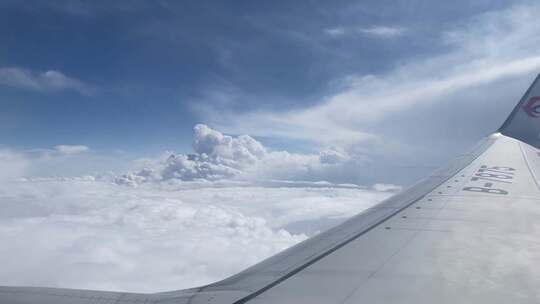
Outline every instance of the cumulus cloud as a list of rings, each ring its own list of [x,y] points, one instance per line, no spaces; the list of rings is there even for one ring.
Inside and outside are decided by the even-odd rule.
[[[84,95],[90,95],[95,93],[95,88],[92,86],[74,78],[69,77],[59,71],[54,70],[50,70],[42,72],[18,67],[0,67],[0,85],[8,86],[16,88],[38,91],[53,91],[74,90]]]
[[[347,152],[340,150],[336,148],[331,148],[320,152],[319,155],[320,162],[324,164],[335,164],[342,163],[350,159],[350,157],[347,153]]]
[[[197,181],[213,181],[229,179],[256,181],[281,180],[304,180],[315,181],[326,180],[328,170],[339,170],[340,167],[361,160],[350,156],[344,151],[335,147],[328,148],[317,154],[306,154],[290,153],[286,151],[270,151],[258,141],[248,135],[232,136],[226,135],[203,124],[199,124],[194,127],[193,142],[194,154],[172,154],[162,161],[145,162],[141,170],[121,175],[116,180],[118,184],[136,185],[142,182],[166,180]],[[330,182],[352,182],[349,180],[337,180],[331,177]],[[343,174],[343,178],[348,178]]]
[[[394,153],[390,153],[381,161],[388,166],[383,166],[379,163],[373,163],[366,155],[370,147],[366,148],[330,146],[314,153],[293,153],[286,151],[277,151],[269,149],[249,135],[232,136],[226,135],[205,125],[198,125],[194,127],[193,142],[193,149],[196,153],[186,154],[170,153],[156,159],[145,159],[136,162],[131,171],[116,177],[116,183],[132,186],[136,186],[142,183],[160,181],[215,181],[230,180],[263,183],[276,180],[284,181],[327,182],[331,184],[373,184],[381,182],[399,184],[409,183],[426,175],[426,171],[435,170],[433,166],[425,165],[419,169],[412,168],[395,170]],[[395,149],[405,150],[397,145]]]
[[[54,147],[56,151],[64,155],[72,155],[84,153],[90,151],[90,147],[83,145],[58,145]]]
[[[257,166],[261,161],[267,157],[268,153],[261,143],[247,135],[243,135],[236,137],[227,136],[202,124],[194,126],[193,147],[196,154],[173,154],[168,157],[160,174],[162,179],[199,180],[197,179],[210,180],[216,180],[235,177]],[[149,170],[143,171],[139,175],[147,177],[152,175]]]
[[[199,124],[194,127],[193,147],[196,153],[208,155],[212,157],[223,157],[233,159],[239,159],[251,162],[259,159],[267,153],[265,148],[258,142],[248,135],[244,135],[234,138],[230,136],[226,136],[215,130],[210,129],[209,127],[203,124]]]

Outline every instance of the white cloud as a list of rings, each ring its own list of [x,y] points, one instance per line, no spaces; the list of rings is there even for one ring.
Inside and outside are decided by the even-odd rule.
[[[371,36],[385,38],[391,38],[395,37],[400,36],[406,33],[405,29],[401,27],[379,26],[371,26],[373,27],[361,28],[357,30],[359,33]]]
[[[53,150],[39,150],[30,154],[0,151],[0,165],[4,169],[0,178],[0,238],[3,243],[0,258],[4,263],[0,276],[0,285],[27,285],[150,292],[186,288],[206,284],[229,276],[318,232],[334,225],[391,195],[392,186],[381,189],[364,187],[353,184],[337,184],[316,179],[327,176],[328,168],[339,170],[340,166],[351,160],[348,155],[336,148],[330,148],[318,154],[296,154],[283,151],[270,151],[249,135],[233,136],[225,135],[204,125],[195,125],[193,143],[195,154],[176,154],[160,159],[140,161],[144,169],[118,177],[112,174],[71,177],[43,177],[26,175],[37,166],[56,161],[62,162],[75,157],[65,157],[74,153],[89,151],[85,146],[58,146]],[[303,181],[302,177],[310,177],[313,181]]]
[[[196,153],[200,155],[204,155],[219,162],[222,162],[231,167],[240,169],[246,165],[252,164],[264,157],[267,153],[266,149],[258,141],[247,135],[242,135],[235,138],[221,134],[220,132],[210,129],[207,125],[199,124],[194,127],[193,147]]]
[[[332,28],[328,28],[324,29],[324,33],[330,36],[334,37],[338,37],[346,35],[348,32],[348,30],[346,28],[342,27],[334,27]]]
[[[58,145],[54,147],[55,151],[59,152],[60,154],[67,155],[72,155],[84,153],[90,151],[90,147],[83,145]]]
[[[373,189],[377,191],[386,192],[398,192],[402,190],[402,187],[397,185],[377,183],[373,185]]]
[[[0,173],[0,180],[16,180],[22,178],[34,178],[38,177],[42,178],[57,177],[68,178],[89,175],[115,175],[109,172],[125,172],[132,167],[132,157],[124,154],[110,154],[93,151],[90,147],[81,145],[59,145],[56,147],[25,150],[17,149],[4,149],[0,148],[0,166],[3,170]]]
[[[53,91],[74,90],[84,95],[91,95],[95,93],[96,89],[92,86],[77,79],[66,76],[62,72],[54,70],[50,70],[42,72],[18,67],[0,67],[0,85],[36,91]]]
[[[21,154],[8,150],[4,149],[0,149],[0,183],[7,180],[13,180],[22,177],[26,172],[28,165],[28,161]]]
[[[259,142],[248,135],[232,136],[225,135],[202,124],[198,124],[194,128],[193,142],[194,154],[171,154],[163,160],[143,162],[139,171],[124,174],[116,178],[116,183],[134,186],[143,182],[170,180],[193,181],[215,181],[227,179],[255,181],[282,180],[301,180],[318,181],[330,178],[330,182],[352,182],[347,175],[342,174],[342,180],[336,180],[327,174],[329,172],[336,171],[345,166],[363,161],[357,157],[351,157],[344,151],[335,147],[326,149],[317,154],[306,154],[290,153],[286,151],[269,151]]]
[[[339,148],[329,148],[318,154],[297,154],[284,151],[270,151],[249,135],[233,136],[225,135],[204,125],[195,125],[193,145],[196,154],[175,154],[160,159],[139,161],[142,169],[119,177],[112,174],[67,177],[27,175],[45,163],[53,167],[86,155],[71,157],[72,153],[89,151],[86,146],[58,146],[53,150],[38,150],[29,154],[0,150],[0,166],[3,170],[0,180],[0,238],[3,244],[0,255],[3,265],[0,275],[0,285],[26,285],[152,292],[194,287],[222,279],[336,224],[390,196],[396,187],[391,185],[364,187],[353,184],[337,184],[323,180],[336,170],[341,176],[343,166],[354,160]]]
[[[201,180],[217,180],[227,178],[237,177],[246,171],[252,169],[266,157],[268,153],[261,143],[249,136],[245,135],[234,137],[228,136],[210,128],[205,125],[199,124],[194,127],[193,146],[196,154],[173,154],[168,157],[161,169],[160,179]],[[148,170],[137,175],[153,176]]]
[[[325,34],[331,37],[336,38],[349,36],[356,35],[368,36],[376,38],[394,38],[406,34],[407,30],[403,27],[383,26],[373,26],[369,27],[362,28],[346,27],[337,27],[327,28],[323,30]]]
[[[86,178],[82,179],[35,179],[14,183],[0,183],[0,237],[3,243],[0,258],[3,262],[0,278],[0,285],[30,285],[151,292],[185,288],[212,282],[231,275],[256,262],[300,241],[322,229],[335,224],[387,197],[389,193],[355,188],[325,186],[277,187],[237,184],[181,182],[176,184],[162,183],[146,183],[134,189],[97,179]]]
[[[320,162],[324,164],[336,164],[344,162],[350,159],[350,157],[346,152],[336,148],[331,148],[320,152],[319,154]]]

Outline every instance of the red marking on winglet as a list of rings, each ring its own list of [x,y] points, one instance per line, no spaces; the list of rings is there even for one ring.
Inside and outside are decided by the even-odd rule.
[[[528,116],[535,118],[539,117],[540,113],[540,105],[536,105],[540,100],[540,96],[534,96],[529,99],[529,101],[522,108]]]

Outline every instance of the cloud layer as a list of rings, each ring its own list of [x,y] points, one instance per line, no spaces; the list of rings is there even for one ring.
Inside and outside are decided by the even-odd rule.
[[[0,285],[25,285],[152,292],[194,287],[222,279],[338,223],[400,190],[395,185],[375,185],[369,188],[352,184],[336,184],[323,179],[352,161],[350,156],[336,148],[329,148],[318,154],[300,154],[270,150],[249,135],[229,136],[200,123],[193,128],[193,154],[172,154],[167,157],[136,162],[140,169],[118,176],[112,173],[70,177],[38,176],[28,174],[45,163],[53,165],[93,154],[85,145],[59,145],[52,149],[44,149],[23,153],[0,149],[0,165],[3,169],[0,179],[0,239],[3,243],[0,258],[4,263],[0,276]]]
[[[136,188],[123,186],[101,180],[88,179],[37,179],[11,183],[0,183],[0,237],[3,243],[0,258],[4,261],[0,277],[0,285],[31,285],[149,292],[185,288],[208,283],[228,276],[306,238],[319,230],[337,223],[387,197],[390,193],[367,189],[326,187],[267,187],[229,184],[189,183],[170,185],[147,183]]]

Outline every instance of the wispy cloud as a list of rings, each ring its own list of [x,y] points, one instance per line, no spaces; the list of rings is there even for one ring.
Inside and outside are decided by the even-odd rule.
[[[61,154],[66,155],[72,155],[84,153],[90,151],[90,147],[83,145],[58,145],[54,147],[55,150]]]
[[[406,33],[406,29],[401,27],[379,26],[372,26],[374,27],[370,27],[357,29],[358,32],[367,35],[376,37],[389,38],[400,36]]]
[[[355,35],[368,36],[376,38],[392,38],[404,35],[407,31],[404,27],[382,26],[372,26],[370,27],[361,28],[353,27],[337,27],[327,28],[323,30],[326,35],[336,38],[350,36]]]
[[[540,57],[537,52],[540,42],[537,33],[540,29],[540,23],[536,17],[540,9],[538,4],[523,6],[516,6],[506,10],[488,13],[472,18],[470,22],[447,33],[441,33],[441,43],[451,44],[447,53],[413,61],[380,75],[351,75],[338,81],[340,89],[322,98],[317,105],[306,108],[284,111],[265,111],[237,113],[200,108],[209,122],[228,132],[239,133],[248,129],[252,135],[306,140],[326,144],[342,145],[379,138],[378,125],[389,118],[419,110],[426,111],[424,106],[433,104],[458,103],[464,107],[454,107],[452,111],[461,112],[475,104],[481,104],[484,112],[488,99],[491,105],[507,102],[508,94],[501,94],[500,80],[519,79],[525,86],[531,79],[531,75],[540,70]],[[364,29],[366,34],[394,35],[401,31],[382,27]],[[331,35],[343,35],[346,30],[337,28],[327,32]],[[483,98],[477,98],[476,90],[482,86]],[[408,126],[415,123],[408,120]]]
[[[97,172],[106,172],[123,170],[127,170],[132,159],[124,154],[111,154],[101,151],[97,151],[86,145],[58,145],[47,148],[22,149],[10,148],[4,148],[0,147],[0,168],[4,168],[0,175],[0,181],[39,176],[62,176],[67,177],[94,174]]]
[[[49,92],[54,91],[73,90],[85,95],[91,95],[96,92],[96,88],[75,78],[69,77],[59,71],[54,70],[42,71],[35,71],[28,69],[17,67],[0,67],[0,85],[8,86],[16,88],[37,91]]]
[[[346,35],[348,32],[348,30],[346,28],[342,27],[335,27],[331,28],[327,28],[323,30],[325,34],[326,34],[333,37],[337,37]]]

